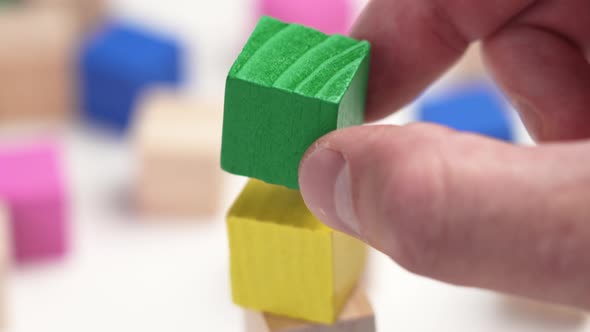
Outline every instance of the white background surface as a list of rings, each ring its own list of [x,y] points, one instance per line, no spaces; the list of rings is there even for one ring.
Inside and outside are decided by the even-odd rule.
[[[131,147],[120,139],[78,129],[63,134],[66,164],[72,193],[72,251],[66,260],[56,263],[13,268],[9,274],[7,306],[8,331],[20,332],[169,331],[243,331],[243,311],[230,301],[227,244],[223,214],[244,183],[243,179],[227,176],[222,209],[218,217],[171,226],[168,219],[150,223],[136,216],[130,203],[135,165]],[[376,312],[378,331],[590,331],[590,327],[582,314],[539,306],[484,291],[458,288],[411,275],[382,255],[372,252],[367,275],[367,288]],[[119,0],[113,1],[114,13],[176,36],[188,46],[193,76],[188,92],[209,99],[221,100],[225,72],[248,33],[250,2],[237,0]],[[401,123],[411,120],[411,110],[389,121]]]

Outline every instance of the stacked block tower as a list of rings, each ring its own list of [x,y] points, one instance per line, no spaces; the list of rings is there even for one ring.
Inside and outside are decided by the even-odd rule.
[[[252,177],[229,211],[227,220],[230,249],[230,264],[233,299],[235,303],[258,312],[263,324],[259,331],[351,331],[361,323],[364,332],[374,330],[374,319],[363,293],[356,288],[364,267],[366,248],[359,241],[324,226],[306,207],[298,189],[298,165],[304,153],[314,141],[333,130],[363,123],[369,64],[370,43],[338,35],[330,36],[300,25],[285,23],[263,16],[229,73],[226,84],[221,163],[226,172]]]

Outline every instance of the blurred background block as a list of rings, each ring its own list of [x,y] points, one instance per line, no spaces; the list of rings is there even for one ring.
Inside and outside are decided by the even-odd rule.
[[[96,28],[99,23],[103,20],[106,12],[106,0],[19,0],[22,2],[35,7],[50,8],[54,8],[71,11],[73,16],[75,17],[78,28],[83,32],[91,31]]]
[[[62,172],[59,147],[52,142],[39,142],[41,143],[12,144],[5,144],[0,146],[0,200],[6,203],[9,210],[11,232],[13,248],[12,252],[17,262],[26,262],[61,256],[65,253],[67,248],[68,208],[68,200]]]
[[[125,24],[115,22],[111,22],[98,32],[85,44],[81,60],[81,72],[82,108],[89,120],[99,125],[112,128],[124,132],[128,127],[136,106],[137,98],[146,88],[153,84],[167,84],[175,86],[180,84],[183,69],[181,48],[175,40],[153,34]]]
[[[247,323],[246,332],[376,332],[375,318],[373,310],[366,296],[362,290],[356,289],[353,293],[343,309],[337,321],[332,325],[315,324],[307,322],[274,315],[273,314],[252,312],[250,313],[259,317],[251,318],[263,322],[256,327]]]
[[[514,137],[512,125],[508,112],[507,104],[492,84],[482,79],[477,81],[467,81],[438,93],[425,96],[419,103],[418,118],[422,121],[434,123],[452,128],[456,130],[475,133],[506,141],[513,141]]]
[[[301,24],[321,31],[327,34],[347,34],[352,21],[354,7],[350,0],[324,0],[320,1],[314,0],[259,0],[260,15],[271,16],[285,22]]]
[[[11,242],[9,233],[10,229],[9,224],[9,213],[7,205],[0,201],[0,330],[5,330],[6,325],[6,307],[8,287],[8,274],[11,252]]]
[[[60,122],[69,118],[74,107],[74,58],[76,50],[76,39],[75,25],[71,14],[66,11],[49,9],[30,9],[16,6],[0,11],[0,69],[0,124],[4,126],[16,123],[31,122]]]
[[[139,112],[135,125],[135,144],[139,159],[137,202],[140,209],[144,214],[164,216],[209,216],[216,213],[219,205],[222,182],[222,173],[219,167],[219,154],[222,122],[221,105],[205,104],[171,91],[155,90],[147,93],[140,104]]]

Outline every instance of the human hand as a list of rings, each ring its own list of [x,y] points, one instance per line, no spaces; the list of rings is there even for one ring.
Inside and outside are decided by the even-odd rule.
[[[532,135],[541,142],[554,141],[535,147],[516,146],[428,124],[356,127],[334,132],[321,139],[310,148],[300,165],[300,185],[303,197],[313,213],[329,226],[359,238],[386,254],[410,271],[454,284],[485,288],[590,309],[590,140],[590,115],[590,0],[476,0],[371,0],[354,29],[353,36],[372,42],[372,58],[367,109],[367,120],[376,120],[408,103],[458,59],[470,43],[481,40],[484,59],[493,76],[515,105]]]

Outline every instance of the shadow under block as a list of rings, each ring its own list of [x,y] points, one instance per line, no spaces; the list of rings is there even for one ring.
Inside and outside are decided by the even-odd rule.
[[[513,141],[514,137],[513,129],[506,104],[497,90],[485,80],[468,81],[454,87],[449,91],[435,95],[428,95],[419,103],[418,116],[420,120],[446,126],[456,130],[475,133],[506,141]]]
[[[250,311],[246,312],[246,331],[249,332],[376,332],[376,327],[374,313],[372,308],[366,296],[360,289],[356,289],[349,298],[341,312],[336,322],[332,325],[316,324],[266,313]]]
[[[321,1],[313,0],[300,0],[296,1],[290,0],[258,0],[261,14],[272,17],[286,22],[299,24],[313,28],[328,34],[347,34],[352,20],[353,5],[351,0],[325,0]]]
[[[12,242],[12,254],[17,262],[24,262],[60,256],[65,253],[67,245],[67,230],[68,216],[66,191],[60,167],[58,147],[48,142],[18,146],[14,145],[6,146],[0,146],[0,201],[5,203],[9,211]]]
[[[181,78],[181,49],[175,40],[153,34],[127,25],[112,22],[106,25],[89,40],[83,47],[80,72],[82,100],[82,108],[88,120],[100,126],[114,129],[121,132],[127,129],[136,109],[138,98],[149,86],[166,84],[170,86],[176,86],[180,84]]]
[[[0,124],[5,125],[24,122],[31,123],[61,122],[70,118],[74,107],[74,62],[77,38],[74,20],[66,11],[60,11],[28,8],[16,6],[0,10],[0,71]]]
[[[230,248],[231,274],[233,299],[235,303],[248,308],[298,319],[321,323],[333,323],[338,316],[363,271],[366,257],[366,248],[361,242],[346,235],[329,229],[313,216],[305,205],[299,192],[280,186],[271,185],[254,179],[249,181],[230,211],[227,218]]]
[[[231,69],[226,82],[221,165],[228,172],[298,189],[298,167],[303,154],[311,144],[322,136],[336,129],[363,123],[369,64],[370,44],[365,41],[358,41],[340,35],[328,36],[315,30],[298,25],[289,25],[268,17],[262,17],[246,45]]]
[[[152,215],[179,216],[202,216],[216,214],[219,204],[222,181],[222,173],[218,166],[219,158],[219,139],[221,135],[221,104],[218,108],[211,105],[206,105],[168,92],[156,91],[147,94],[140,103],[139,113],[134,125],[135,146],[139,157],[139,169],[137,195],[137,201],[141,212]]]

